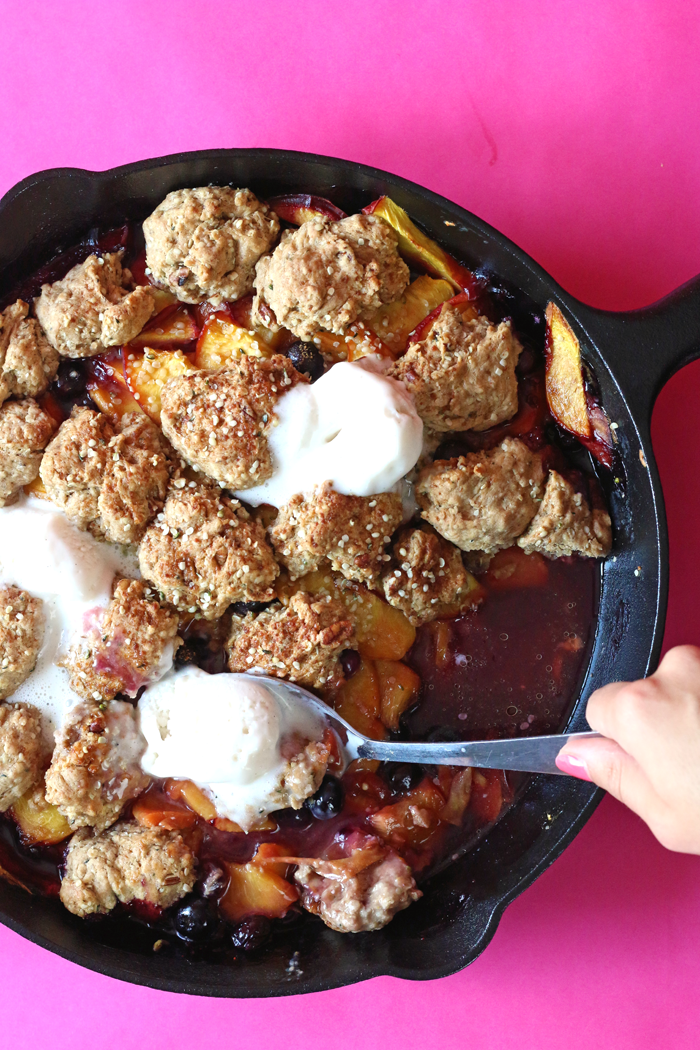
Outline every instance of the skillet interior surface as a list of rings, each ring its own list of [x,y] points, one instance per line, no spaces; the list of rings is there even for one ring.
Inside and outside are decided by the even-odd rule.
[[[447,200],[395,176],[351,162],[293,152],[259,149],[206,151],[145,161],[101,173],[63,168],[36,174],[16,186],[0,203],[0,291],[1,295],[58,251],[79,240],[95,224],[107,227],[144,218],[171,189],[215,183],[249,186],[261,197],[299,190],[327,196],[350,214],[386,192],[453,255],[468,265],[493,272],[543,308],[553,298],[566,311],[581,341],[584,356],[597,378],[604,407],[616,424],[622,470],[619,483],[604,478],[616,532],[614,556],[601,566],[598,621],[569,727],[585,729],[585,700],[595,688],[611,680],[638,678],[654,669],[660,648],[667,592],[667,538],[660,488],[650,445],[649,423],[652,401],[663,379],[693,354],[700,339],[700,290],[694,285],[653,310],[620,316],[591,310],[567,295],[535,262],[485,223]],[[588,819],[603,794],[592,785],[564,777],[531,776],[509,810],[474,848],[430,879],[425,897],[380,932],[343,937],[319,923],[308,924],[301,936],[232,967],[152,954],[152,937],[142,950],[101,941],[97,925],[74,918],[56,900],[34,897],[0,880],[0,920],[23,936],[75,962],[114,977],[170,991],[232,997],[284,995],[323,990],[382,975],[428,980],[452,973],[473,961],[492,938],[504,908],[552,863]],[[657,340],[657,353],[646,358],[644,379],[626,365],[633,348]],[[682,312],[686,329],[680,342],[669,342],[664,333]]]

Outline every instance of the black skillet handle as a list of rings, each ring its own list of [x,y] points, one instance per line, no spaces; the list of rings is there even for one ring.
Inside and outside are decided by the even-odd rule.
[[[576,313],[593,341],[600,349],[625,393],[626,399],[638,424],[642,424],[648,433],[654,401],[667,380],[682,367],[700,356],[700,276],[697,276],[648,308],[627,312],[611,312],[597,310],[577,304]]]

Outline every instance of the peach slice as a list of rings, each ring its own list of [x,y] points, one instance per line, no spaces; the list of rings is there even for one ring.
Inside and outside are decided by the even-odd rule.
[[[50,845],[60,842],[69,836],[73,830],[57,808],[46,801],[43,783],[32,789],[15,802],[12,812],[20,830],[24,842],[31,845],[40,844]]]
[[[469,766],[457,771],[451,782],[447,801],[440,813],[440,819],[444,822],[459,826],[469,803],[471,795],[472,779],[472,770]]]
[[[252,914],[261,914],[271,918],[282,917],[299,898],[299,893],[295,886],[271,868],[268,864],[260,865],[253,861],[246,864],[229,863],[223,862],[230,879],[226,892],[219,902],[219,906],[225,917],[235,923]]]
[[[372,661],[363,658],[359,669],[337,689],[331,699],[335,711],[358,731],[373,739],[382,740],[387,734],[380,719],[381,699],[377,670]]]
[[[439,827],[441,813],[445,805],[445,797],[427,776],[420,784],[399,801],[380,810],[370,817],[370,822],[382,839],[397,848],[406,847],[416,849],[427,845]]]
[[[545,381],[547,402],[554,419],[565,429],[574,434],[599,462],[610,469],[613,465],[613,442],[609,420],[602,407],[585,387],[579,341],[557,304],[549,301],[546,311],[546,335],[545,346],[546,366]]]
[[[384,219],[398,233],[399,243],[399,250],[410,262],[418,264],[429,272],[448,281],[458,291],[464,291],[473,299],[476,291],[476,280],[471,271],[456,260],[417,227],[412,221],[405,210],[388,197],[384,195],[362,210],[366,214],[374,214]]]
[[[412,282],[399,300],[382,306],[367,322],[367,326],[389,347],[394,356],[403,352],[407,347],[410,334],[429,316],[453,296],[453,286],[447,281],[423,275]]]
[[[127,385],[121,353],[112,360],[96,359],[90,366],[91,376],[86,385],[92,399],[99,409],[112,420],[116,422],[126,414],[144,411]]]
[[[402,660],[415,641],[416,629],[409,622],[404,613],[390,605],[371,592],[358,588],[356,592],[351,592],[343,597],[355,624],[359,650],[363,658],[370,660]]]
[[[135,400],[154,422],[159,423],[161,410],[161,391],[166,382],[171,378],[197,371],[190,359],[179,350],[171,351],[161,351],[148,347],[143,350],[133,350],[130,346],[125,348],[125,369],[128,386]]]
[[[228,314],[220,312],[210,316],[207,320],[197,343],[195,354],[195,364],[199,369],[211,370],[223,367],[232,359],[239,358],[243,355],[259,358],[271,356],[279,342],[279,334],[264,330],[247,329],[232,321]]]
[[[405,664],[399,661],[387,660],[377,660],[375,665],[379,681],[380,701],[380,714],[381,720],[387,729],[398,731],[400,718],[403,713],[411,706],[418,694],[421,683],[420,676]]]
[[[312,342],[324,356],[330,359],[332,363],[346,360],[351,361],[373,354],[388,357],[394,357],[393,352],[369,326],[362,322],[357,322],[349,328],[345,336],[340,335],[321,330],[312,337]]]
[[[206,821],[211,821],[217,818],[216,808],[210,798],[193,782],[189,780],[180,780],[170,779],[165,781],[164,791],[174,802],[182,801],[195,813]]]
[[[493,557],[486,572],[482,578],[484,584],[489,591],[505,591],[523,588],[543,587],[548,583],[549,569],[546,559],[538,552],[527,554],[518,547],[512,547],[497,552]]]
[[[568,322],[556,304],[549,302],[546,309],[546,375],[545,379],[547,400],[553,416],[560,425],[580,438],[591,438],[592,431],[588,413],[579,342]]]
[[[472,771],[471,810],[480,823],[490,823],[496,820],[500,813],[504,802],[504,794],[503,775],[500,771],[487,769],[476,770]]]
[[[195,824],[198,815],[193,810],[178,803],[159,792],[148,791],[137,799],[132,808],[132,814],[134,818],[141,826],[148,827],[158,826],[171,830],[178,830],[191,827]]]
[[[344,212],[325,198],[306,194],[289,194],[270,198],[267,202],[281,220],[292,224],[299,225],[314,219],[323,219],[333,221],[341,220],[347,216]]]
[[[129,350],[138,350],[147,347],[155,349],[162,349],[187,346],[197,339],[199,335],[199,329],[192,314],[188,308],[180,304],[175,306],[171,305],[155,316],[139,334],[128,345]]]

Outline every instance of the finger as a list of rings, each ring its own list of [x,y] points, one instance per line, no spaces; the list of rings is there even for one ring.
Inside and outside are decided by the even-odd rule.
[[[567,744],[558,755],[556,764],[563,772],[591,781],[608,792],[638,815],[646,822],[653,825],[660,823],[666,807],[664,802],[660,799],[640,765],[613,740],[595,738],[587,740],[580,740]]]

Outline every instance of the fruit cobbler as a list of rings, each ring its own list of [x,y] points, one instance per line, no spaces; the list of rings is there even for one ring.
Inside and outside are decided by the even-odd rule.
[[[469,270],[432,241],[386,196],[350,217],[326,199],[297,195],[260,201],[251,190],[212,186],[172,191],[141,224],[95,234],[57,257],[5,300],[0,331],[0,871],[29,892],[56,894],[72,914],[107,923],[120,917],[152,932],[155,950],[249,951],[305,920],[347,933],[377,930],[423,895],[418,885],[497,818],[518,785],[499,771],[350,761],[323,719],[290,704],[274,681],[282,678],[311,690],[361,732],[375,739],[451,740],[555,731],[569,710],[589,641],[595,604],[595,562],[611,549],[611,522],[588,455],[610,468],[614,442],[572,329],[555,303],[543,314],[489,274]]]

